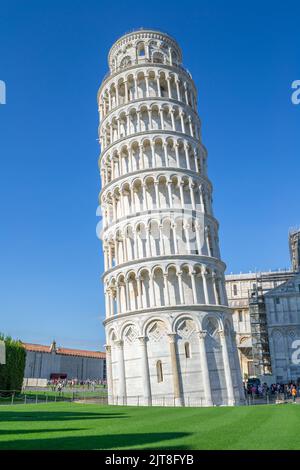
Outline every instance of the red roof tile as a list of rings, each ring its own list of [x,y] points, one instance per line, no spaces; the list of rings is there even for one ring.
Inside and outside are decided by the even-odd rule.
[[[81,350],[77,349],[63,348],[56,347],[55,352],[56,350],[56,354],[66,355],[73,356],[87,357],[94,358],[105,359],[106,355],[104,352],[95,351]],[[22,343],[24,347],[27,351],[40,352],[47,353],[51,353],[51,346],[47,346],[43,345],[28,343]]]

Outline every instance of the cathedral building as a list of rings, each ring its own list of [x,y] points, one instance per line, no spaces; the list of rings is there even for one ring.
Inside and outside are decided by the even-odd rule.
[[[267,375],[271,375],[271,362],[264,295],[265,294],[293,277],[294,273],[288,270],[286,271],[274,271],[250,273],[231,274],[225,275],[227,294],[229,305],[233,310],[233,322],[243,379],[246,380],[250,377]]]
[[[300,271],[300,229],[292,229],[294,230],[290,230],[289,237],[289,244],[292,267],[293,271],[298,272]]]
[[[233,310],[233,322],[243,379],[246,380],[250,377],[260,377],[262,381],[273,382],[287,382],[291,380],[300,382],[300,370],[295,357],[297,344],[300,339],[300,293],[299,270],[300,234],[299,230],[292,230],[289,235],[289,242],[291,261],[291,269],[264,272],[233,274],[226,275],[226,288],[229,305]]]
[[[79,381],[92,380],[101,380],[106,381],[106,362],[105,353],[98,351],[92,351],[58,347],[54,340],[51,345],[46,345],[27,343],[22,343],[26,351],[26,359],[24,375],[24,385],[32,386],[37,385],[45,386],[49,380],[54,380],[65,379],[69,380],[76,379]]]
[[[295,274],[294,276],[279,286],[270,291],[265,294],[265,300],[271,361],[271,371],[275,381],[286,383],[292,381],[300,384],[300,274]]]
[[[167,34],[152,30],[139,30],[123,36],[114,43],[108,54],[109,71],[100,87],[97,98],[100,118],[99,137],[101,152],[99,159],[102,187],[99,199],[103,215],[104,286],[106,303],[106,317],[105,321],[109,404],[179,405],[233,405],[243,402],[244,394],[231,310],[228,306],[224,277],[225,265],[220,256],[217,221],[212,209],[212,184],[207,175],[207,152],[201,140],[201,124],[197,109],[197,91],[191,75],[182,65],[182,52],[177,42]]]

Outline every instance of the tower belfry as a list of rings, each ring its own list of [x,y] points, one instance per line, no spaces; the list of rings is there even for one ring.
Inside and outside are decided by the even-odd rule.
[[[296,229],[294,229],[290,230],[289,237],[289,245],[291,261],[292,266],[292,270],[296,272],[299,272],[300,268],[300,228]]]
[[[212,211],[212,185],[207,176],[207,152],[201,141],[201,125],[197,110],[197,92],[190,73],[182,66],[182,52],[176,41],[167,34],[152,30],[139,30],[123,36],[115,42],[108,55],[109,73],[103,80],[98,93],[98,104],[100,117],[99,136],[101,151],[99,162],[102,184],[100,199],[103,215],[104,282],[106,305],[106,317],[105,321],[109,404],[193,405],[234,404],[244,399],[237,349],[234,338],[231,314],[226,297],[224,274],[225,266],[220,257],[218,234],[218,223]]]

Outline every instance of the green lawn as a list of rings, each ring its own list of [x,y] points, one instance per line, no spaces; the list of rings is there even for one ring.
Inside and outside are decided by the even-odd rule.
[[[76,390],[72,391],[68,390],[64,390],[61,392],[49,390],[47,391],[36,391],[30,390],[19,392],[15,392],[13,398],[13,403],[24,404],[24,401],[29,402],[40,402],[67,401],[70,399],[82,399],[103,398],[107,397],[107,393],[106,389],[100,387],[95,390]],[[0,405],[5,404],[12,404],[12,395],[10,392],[8,397],[6,392],[2,392],[0,395]]]
[[[5,449],[164,449],[168,450],[175,449],[187,450],[198,449],[300,449],[300,406],[291,404],[246,406],[233,408],[229,407],[206,408],[115,407],[70,403],[52,403],[47,405],[43,404],[0,406],[0,450]]]

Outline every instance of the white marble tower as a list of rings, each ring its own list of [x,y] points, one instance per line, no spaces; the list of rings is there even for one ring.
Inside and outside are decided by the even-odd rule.
[[[212,186],[207,176],[207,152],[201,141],[201,126],[197,111],[197,93],[191,75],[182,65],[182,50],[173,38],[162,32],[151,30],[139,30],[122,36],[112,47],[108,55],[109,73],[104,79],[97,94],[100,119],[99,135],[101,151],[99,162],[102,184],[100,199],[103,215],[103,243],[105,270],[103,277],[106,302],[106,339],[109,400],[111,404],[123,404],[206,406],[214,404],[237,404],[244,400],[239,362],[234,337],[231,314],[227,300],[224,281],[225,266],[220,257],[218,238],[218,223],[212,212]]]

